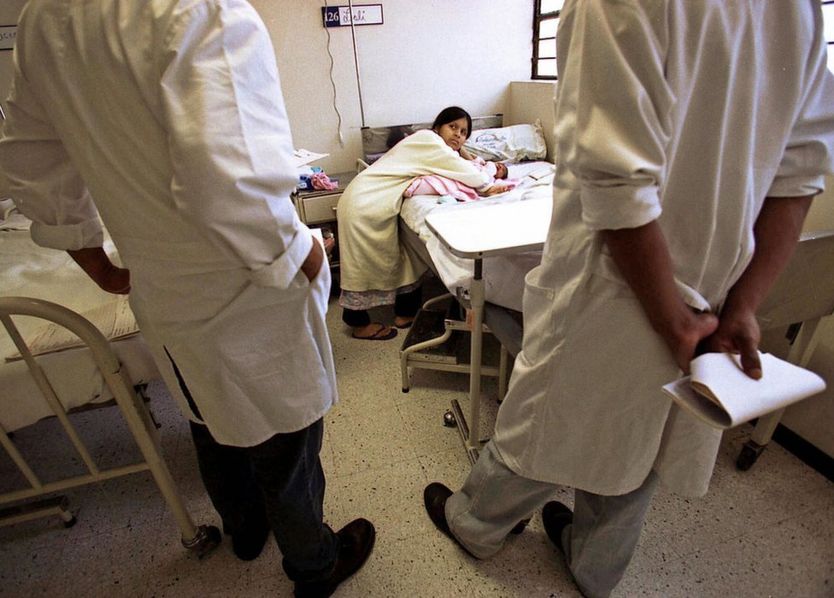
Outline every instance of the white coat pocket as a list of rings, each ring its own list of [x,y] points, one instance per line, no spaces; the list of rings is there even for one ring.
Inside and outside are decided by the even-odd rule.
[[[539,360],[548,352],[554,349],[555,328],[553,319],[554,313],[554,303],[556,295],[554,289],[539,285],[539,276],[540,266],[530,271],[525,278],[525,285],[523,297],[524,333],[522,349],[526,360],[530,362],[535,362]]]

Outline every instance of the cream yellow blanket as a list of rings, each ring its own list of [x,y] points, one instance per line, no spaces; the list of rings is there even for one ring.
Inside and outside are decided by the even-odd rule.
[[[431,130],[421,130],[405,138],[382,157],[354,178],[340,198],[337,212],[341,266],[341,288],[348,291],[391,290],[416,282],[426,268],[399,243],[397,220],[403,200],[402,194],[415,177],[434,174],[452,179],[479,190],[489,184],[489,177],[471,162],[461,157]]]

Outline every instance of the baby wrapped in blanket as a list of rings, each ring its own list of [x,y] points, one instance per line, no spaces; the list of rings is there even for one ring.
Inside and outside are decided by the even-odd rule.
[[[468,186],[458,181],[438,175],[426,175],[415,178],[402,195],[407,198],[417,195],[430,195],[449,196],[460,202],[479,200],[481,196],[476,189]],[[488,187],[483,191],[484,195],[493,195],[511,190],[517,186],[518,181],[513,179],[507,179],[508,173],[508,169],[506,165],[500,162],[486,161],[478,156],[471,160],[477,167],[488,174],[492,178]],[[506,179],[501,183],[495,183],[499,179]]]

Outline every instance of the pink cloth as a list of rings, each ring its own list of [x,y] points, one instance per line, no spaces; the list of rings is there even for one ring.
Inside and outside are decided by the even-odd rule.
[[[414,179],[404,193],[404,197],[411,197],[414,195],[449,195],[460,201],[474,201],[479,199],[477,192],[472,188],[452,179],[438,175],[427,175]]]
[[[462,202],[479,200],[482,197],[474,189],[454,180],[438,175],[428,175],[415,178],[403,194],[403,196],[407,198],[417,195],[448,195]],[[505,187],[505,192],[517,187],[518,181],[513,179],[505,179],[507,180],[493,182]]]
[[[479,200],[481,197],[475,189],[452,179],[438,175],[426,175],[414,179],[402,196],[407,198],[416,195],[448,195],[462,202]],[[495,180],[497,169],[495,162],[483,160],[480,156],[471,161],[477,167],[488,174],[492,179],[490,184],[498,184],[504,187],[506,192],[517,186],[518,181],[513,179]]]
[[[310,177],[313,188],[317,190],[333,190],[338,188],[338,183],[331,181],[327,175],[322,172],[318,172],[320,173],[315,173]]]

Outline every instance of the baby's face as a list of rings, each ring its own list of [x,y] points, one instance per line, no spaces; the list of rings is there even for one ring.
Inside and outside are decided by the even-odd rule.
[[[499,162],[495,162],[496,168],[495,179],[506,179],[508,175],[508,168],[506,164]]]

